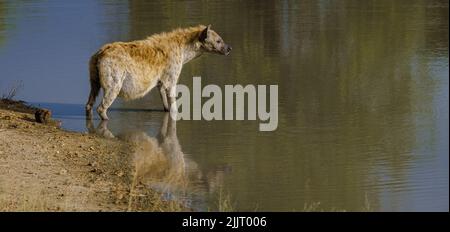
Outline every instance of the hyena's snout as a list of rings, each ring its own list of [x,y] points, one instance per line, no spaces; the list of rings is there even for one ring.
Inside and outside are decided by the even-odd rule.
[[[230,45],[226,44],[225,44],[223,48],[222,54],[223,53],[225,55],[229,55],[230,51],[231,53],[232,47]]]

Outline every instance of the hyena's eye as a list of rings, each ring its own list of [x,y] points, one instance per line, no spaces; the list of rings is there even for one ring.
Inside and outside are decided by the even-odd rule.
[[[219,44],[222,42],[219,40],[215,41]]]

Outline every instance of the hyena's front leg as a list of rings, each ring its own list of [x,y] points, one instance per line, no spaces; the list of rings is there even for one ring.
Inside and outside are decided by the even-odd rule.
[[[171,108],[175,103],[176,99],[176,84],[170,87],[166,90],[166,94],[168,101],[168,110],[165,110],[169,112]]]
[[[160,92],[161,98],[163,103],[164,111],[168,112],[170,108],[169,108],[166,90],[162,83],[160,82],[159,81],[158,86]]]
[[[170,111],[170,110],[176,99],[175,100],[176,94],[176,86],[182,67],[182,63],[180,60],[179,62],[175,62],[171,65],[168,67],[160,81],[162,86],[161,87],[162,89],[161,94],[165,93],[165,97],[167,102],[167,108],[165,104],[165,111]]]

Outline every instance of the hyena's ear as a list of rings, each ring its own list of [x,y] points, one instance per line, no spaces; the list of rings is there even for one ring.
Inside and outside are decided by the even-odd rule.
[[[204,42],[207,38],[208,36],[208,32],[211,26],[212,25],[208,25],[200,34],[199,39],[200,42]]]

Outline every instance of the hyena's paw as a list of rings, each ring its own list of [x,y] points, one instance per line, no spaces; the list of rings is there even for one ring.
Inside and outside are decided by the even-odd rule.
[[[109,120],[109,119],[106,113],[106,110],[102,109],[100,106],[98,109],[97,107],[97,111],[99,115],[102,120]]]
[[[91,119],[93,117],[92,112],[92,106],[89,106],[89,105],[85,107],[85,111],[86,117],[87,119]]]

